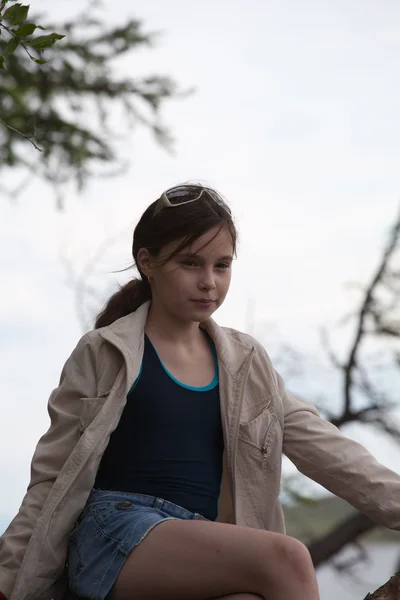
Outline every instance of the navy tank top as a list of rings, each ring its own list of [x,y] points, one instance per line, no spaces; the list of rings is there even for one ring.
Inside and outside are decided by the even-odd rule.
[[[139,376],[127,396],[127,402],[118,425],[112,434],[100,464],[94,487],[98,489],[139,493],[160,497],[179,505],[193,512],[197,512],[209,519],[215,520],[221,483],[223,442],[219,397],[218,368],[215,349],[211,341],[215,364],[215,377],[207,387],[194,388],[180,383],[165,368],[149,338],[145,336],[144,355]]]

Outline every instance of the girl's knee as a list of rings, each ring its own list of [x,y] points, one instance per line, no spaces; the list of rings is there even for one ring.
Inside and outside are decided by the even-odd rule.
[[[237,593],[235,594],[231,594],[212,599],[214,600],[263,600],[263,597],[255,594],[249,593]]]
[[[314,572],[312,561],[309,551],[303,543],[293,537],[282,535],[279,539],[277,545],[277,554],[279,555],[279,559],[283,561],[283,565],[302,578],[309,575]]]

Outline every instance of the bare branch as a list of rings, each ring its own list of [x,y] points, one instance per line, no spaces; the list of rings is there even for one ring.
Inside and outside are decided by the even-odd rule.
[[[344,521],[330,533],[323,538],[313,542],[308,546],[313,562],[315,568],[333,557],[346,545],[350,543],[359,536],[373,529],[377,525],[366,516],[360,513],[358,513]]]
[[[398,443],[400,443],[400,431],[398,427],[391,421],[390,423],[386,417],[382,415],[378,415],[374,422],[375,425],[387,434],[388,434]]]
[[[341,364],[338,358],[334,352],[329,340],[328,334],[326,328],[320,328],[320,335],[321,343],[325,350],[332,365],[337,369],[341,371],[345,368],[343,364]]]
[[[336,559],[332,561],[334,569],[340,573],[345,573],[349,574],[350,570],[361,562],[365,562],[368,558],[368,554],[363,545],[356,540],[351,543],[352,547],[358,550],[358,553],[354,556],[341,561],[337,560]]]
[[[0,123],[8,129],[21,136],[32,144],[36,150],[42,152],[42,149],[39,147],[37,145],[33,140],[34,139],[30,136],[25,135],[24,133],[17,129],[11,126],[7,123],[0,117]]]
[[[348,360],[345,369],[344,394],[344,399],[345,403],[344,414],[351,413],[351,391],[354,383],[353,374],[354,370],[357,366],[357,354],[365,329],[365,321],[373,301],[373,295],[377,286],[381,281],[386,270],[390,259],[397,246],[400,233],[400,214],[397,218],[388,242],[383,254],[382,259],[369,285],[366,290],[363,302],[359,311],[356,332],[349,354]]]

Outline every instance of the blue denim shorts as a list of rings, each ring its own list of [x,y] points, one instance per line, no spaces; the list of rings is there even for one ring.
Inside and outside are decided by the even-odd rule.
[[[70,590],[79,597],[91,600],[104,600],[110,592],[115,581],[129,554],[158,523],[173,519],[205,519],[200,514],[190,512],[184,508],[163,499],[147,495],[111,491],[93,490],[69,538],[67,564]]]

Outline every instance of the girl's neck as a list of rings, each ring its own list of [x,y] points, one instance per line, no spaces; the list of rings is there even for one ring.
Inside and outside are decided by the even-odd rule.
[[[149,311],[146,323],[145,330],[146,334],[153,340],[161,340],[190,346],[198,342],[201,335],[198,322],[178,320],[171,315],[160,309],[151,305]]]

